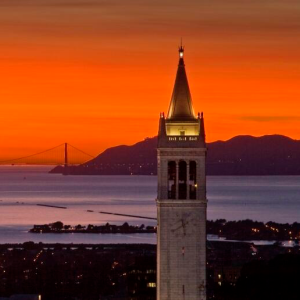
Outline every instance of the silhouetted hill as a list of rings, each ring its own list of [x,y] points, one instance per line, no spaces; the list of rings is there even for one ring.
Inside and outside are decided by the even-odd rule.
[[[291,139],[287,137],[278,135],[269,135],[267,136],[258,137],[246,136],[238,136],[224,142],[223,141],[219,141],[208,144],[207,166],[208,174],[213,175],[300,175],[300,141]]]
[[[244,136],[238,136],[226,141],[218,141],[207,144],[208,151],[207,158],[207,175],[300,175],[300,141],[279,135],[269,135],[260,137]],[[78,174],[126,175],[145,175],[156,174],[156,153],[157,137],[152,138],[148,138],[143,141],[130,146],[123,145],[107,149],[97,157],[87,163],[77,167],[69,167],[69,174]],[[51,172],[62,172],[62,167],[57,167]]]

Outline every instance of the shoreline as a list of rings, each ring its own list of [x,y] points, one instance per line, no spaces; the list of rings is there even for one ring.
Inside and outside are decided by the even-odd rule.
[[[211,236],[220,239],[238,241],[261,241],[282,242],[291,241],[299,245],[300,235],[300,223],[295,222],[292,224],[285,224],[273,222],[264,223],[247,219],[238,221],[228,221],[224,219],[218,219],[214,221],[207,219],[207,236]],[[93,225],[83,226],[79,224],[75,226],[67,225],[60,221],[42,225],[34,225],[29,231],[29,233],[40,234],[100,234],[111,235],[119,234],[123,235],[130,234],[152,234],[156,233],[156,226],[134,225],[130,225],[126,222],[122,225],[118,225],[107,223],[104,225]]]
[[[66,248],[71,247],[76,247],[74,248],[83,247],[93,248],[98,246],[105,247],[114,247],[112,248],[119,247],[140,247],[138,246],[155,247],[156,249],[157,243],[152,243],[142,242],[136,243],[128,242],[130,243],[122,242],[112,243],[102,242],[92,243],[82,242],[84,243],[76,242],[43,242],[25,241],[27,242],[13,243],[0,243],[0,248],[13,248],[17,249],[26,247],[26,245],[31,245],[45,247],[45,248],[62,247]],[[207,244],[211,243],[224,244],[243,244],[252,245],[256,247],[259,246],[269,246],[289,248],[300,248],[299,244],[289,240],[282,241],[252,240],[228,240],[215,237],[207,237]]]

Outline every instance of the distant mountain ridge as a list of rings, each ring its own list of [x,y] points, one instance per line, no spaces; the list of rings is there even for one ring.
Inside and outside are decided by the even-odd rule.
[[[244,136],[237,136],[226,141],[218,141],[207,144],[207,175],[300,175],[300,141],[281,135],[267,135],[262,137]],[[156,155],[157,137],[152,138],[148,138],[131,146],[123,145],[109,148],[92,160],[80,166],[73,167],[69,167],[69,174],[76,175],[155,175],[157,166]],[[51,172],[56,173],[62,173],[62,167],[57,167]]]

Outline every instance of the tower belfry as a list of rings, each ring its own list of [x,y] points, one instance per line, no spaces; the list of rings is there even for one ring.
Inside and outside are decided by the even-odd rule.
[[[207,207],[206,192],[206,174],[205,170],[206,148],[203,113],[195,115],[184,63],[184,48],[179,46],[179,62],[173,91],[167,117],[163,114],[160,115],[157,153],[158,167],[158,183],[157,210],[158,216],[157,239],[157,300],[206,300],[206,211]]]

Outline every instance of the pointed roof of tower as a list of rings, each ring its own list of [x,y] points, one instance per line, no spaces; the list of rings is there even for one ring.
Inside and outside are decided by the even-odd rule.
[[[168,120],[177,121],[193,121],[196,119],[193,108],[191,95],[188,83],[183,56],[184,50],[182,44],[179,48],[179,61],[177,73],[175,83],[169,108],[167,118]]]

